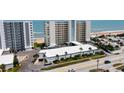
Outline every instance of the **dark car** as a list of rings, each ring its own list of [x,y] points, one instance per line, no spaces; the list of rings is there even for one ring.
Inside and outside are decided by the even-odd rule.
[[[103,64],[108,64],[112,62],[108,60],[107,60],[103,62],[105,63]]]
[[[124,68],[120,70],[122,71],[123,72],[124,72]]]
[[[69,69],[68,72],[76,72],[76,70],[74,69]]]

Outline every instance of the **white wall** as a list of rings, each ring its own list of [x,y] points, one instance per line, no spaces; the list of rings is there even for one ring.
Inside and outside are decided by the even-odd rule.
[[[6,49],[5,40],[4,30],[3,27],[3,22],[4,21],[0,20],[0,35],[2,47],[2,49]]]
[[[33,23],[32,25],[32,29],[30,28],[31,26],[30,25],[31,21],[23,21],[24,34],[25,46],[26,49],[32,48],[33,44],[31,42],[33,41],[33,37],[30,36],[33,34]],[[26,32],[25,27],[25,23],[28,23],[29,31],[30,44],[31,45],[27,46],[26,39],[26,34],[25,30]],[[32,30],[32,31],[31,32],[31,30]]]
[[[67,21],[69,22],[69,41],[76,41],[76,32],[77,34],[76,25],[76,19],[73,24],[72,20]],[[74,35],[75,36],[72,36],[72,32]],[[73,31],[74,29],[74,33]],[[75,27],[72,27],[73,26]]]
[[[50,46],[55,46],[56,45],[55,38],[55,21],[49,21],[50,23],[49,22],[49,27],[50,31],[49,29],[50,39]]]
[[[71,25],[71,21],[72,20],[68,21],[69,27],[69,41],[71,41],[71,29],[72,31]]]
[[[86,41],[90,41],[90,37],[91,29],[91,22],[92,21],[88,20],[86,22]]]

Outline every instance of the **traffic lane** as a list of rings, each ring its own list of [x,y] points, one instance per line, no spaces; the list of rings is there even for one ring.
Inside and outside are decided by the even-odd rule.
[[[112,63],[107,64],[101,63],[99,64],[99,68],[108,69],[111,71],[116,72],[114,71],[118,71],[120,70],[116,70],[113,66],[113,64],[120,63],[124,63],[123,60],[124,62],[124,58],[120,58],[122,59],[114,59],[110,62]],[[86,67],[86,70],[85,68],[81,68],[76,70],[78,72],[82,72],[80,71],[84,72],[88,72],[89,70],[97,68],[97,66],[95,64],[93,67],[93,65],[89,67]]]
[[[97,65],[96,64],[96,60],[92,60],[90,61],[84,62],[77,64],[71,65],[64,67],[57,68],[52,70],[48,70],[51,72],[65,72],[69,70],[67,69],[78,69],[87,68],[87,66],[90,67]],[[104,58],[98,59],[101,61],[98,63],[103,64],[105,60],[112,60],[110,61],[117,60],[119,57],[119,59],[122,58],[123,58],[124,54],[119,54],[121,55],[114,55],[108,56]],[[91,66],[89,66],[89,65],[90,65]]]

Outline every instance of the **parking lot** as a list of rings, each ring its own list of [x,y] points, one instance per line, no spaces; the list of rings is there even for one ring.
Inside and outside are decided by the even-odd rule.
[[[20,59],[21,60],[20,64],[21,64],[21,69],[20,67],[19,72],[33,72],[38,71],[36,72],[40,71],[41,65],[36,65],[31,62],[34,60],[33,55],[36,55],[34,54],[38,53],[39,50],[37,50],[33,49],[33,50],[24,51],[22,52],[18,52],[17,55]],[[21,59],[21,58],[22,58],[23,59]]]

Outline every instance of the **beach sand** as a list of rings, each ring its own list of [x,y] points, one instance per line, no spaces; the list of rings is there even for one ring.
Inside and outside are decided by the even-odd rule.
[[[44,43],[44,38],[35,38],[34,42],[37,43]]]

